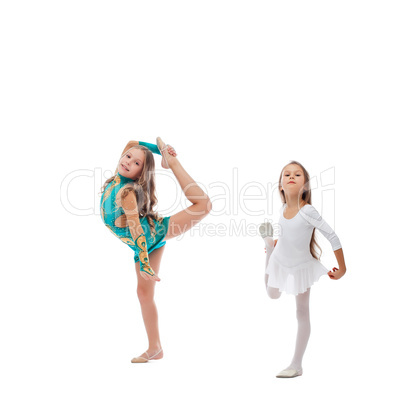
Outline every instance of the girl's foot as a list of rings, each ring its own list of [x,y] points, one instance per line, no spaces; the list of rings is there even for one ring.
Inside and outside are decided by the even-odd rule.
[[[264,222],[266,223],[262,223],[259,227],[259,231],[263,239],[264,239],[267,237],[273,237],[273,228],[270,222]]]
[[[293,378],[299,376],[300,376],[304,373],[303,372],[302,368],[298,369],[292,367],[288,367],[288,368],[280,372],[276,377],[279,378]]]
[[[155,360],[162,359],[163,357],[163,351],[161,347],[159,350],[153,351],[148,350],[141,355],[141,356],[133,358],[131,361],[133,363],[145,363],[149,361],[150,360]]]
[[[265,243],[266,247],[269,247],[269,250],[274,247],[273,232],[273,228],[270,222],[264,222],[266,223],[262,223],[259,227],[259,232],[263,239]]]
[[[159,149],[162,155],[162,167],[168,169],[175,159],[176,154],[174,149],[170,146],[165,144],[160,137],[157,137],[156,141]]]

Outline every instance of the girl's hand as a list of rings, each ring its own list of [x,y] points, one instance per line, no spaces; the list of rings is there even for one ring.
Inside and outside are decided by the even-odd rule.
[[[168,150],[169,154],[173,156],[174,157],[178,156],[177,155],[177,154],[174,148],[170,145],[168,145]]]
[[[331,279],[336,280],[340,279],[345,273],[347,271],[344,269],[339,269],[335,267],[334,266],[333,270],[328,272],[328,275]]]
[[[156,281],[160,281],[160,279],[152,269],[150,267],[150,269],[153,273],[153,275],[151,275],[141,270],[140,273],[141,276],[146,280]]]
[[[174,149],[171,145],[166,145],[165,148],[166,150],[171,156],[176,157],[177,155],[176,151]],[[167,161],[165,157],[165,156],[162,155],[162,157],[161,166],[165,169],[169,169],[169,166]]]

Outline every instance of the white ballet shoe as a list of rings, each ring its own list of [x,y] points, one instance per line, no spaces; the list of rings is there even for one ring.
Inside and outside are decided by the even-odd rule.
[[[298,370],[291,368],[287,368],[289,369],[286,369],[277,374],[276,378],[293,378],[299,376],[300,376],[303,374],[303,370],[302,369]]]
[[[142,353],[144,354],[148,357],[146,358],[142,356],[136,357],[131,360],[132,363],[145,363],[149,361],[150,360],[156,360],[155,357],[159,355],[162,351],[162,347],[158,352],[151,356],[149,356],[147,352]],[[160,358],[162,358],[161,356]]]
[[[267,237],[273,237],[273,228],[270,222],[264,222],[266,223],[262,223],[259,227],[259,231],[263,239],[264,239]]]

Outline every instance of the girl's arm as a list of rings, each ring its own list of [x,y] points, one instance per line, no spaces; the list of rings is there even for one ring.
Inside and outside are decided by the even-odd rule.
[[[147,147],[150,151],[159,155],[161,155],[160,151],[156,144],[153,144],[145,142],[139,141],[139,145],[141,145]]]
[[[138,250],[138,254],[140,262],[140,274],[146,279],[160,281],[159,277],[156,274],[152,269],[149,264],[149,260],[148,256],[147,245],[145,235],[140,223],[139,217],[136,197],[133,191],[130,191],[128,195],[122,200],[122,207],[125,213],[130,232],[133,239]]]
[[[334,251],[339,267],[340,268],[333,268],[333,270],[328,273],[329,277],[332,279],[340,279],[346,272],[346,268],[343,251],[341,247],[340,249]]]
[[[342,247],[340,241],[338,237],[334,231],[326,222],[320,215],[316,209],[310,204],[306,204],[304,208],[300,210],[301,215],[311,224],[321,232],[328,240],[330,242],[339,266],[339,268],[333,268],[333,270],[328,273],[331,279],[339,279],[346,273],[346,269]]]
[[[335,251],[342,248],[340,241],[338,237],[334,231],[326,222],[320,215],[316,209],[310,204],[306,204],[303,209],[300,209],[300,213],[305,220],[320,231],[327,239],[331,243],[333,251]]]

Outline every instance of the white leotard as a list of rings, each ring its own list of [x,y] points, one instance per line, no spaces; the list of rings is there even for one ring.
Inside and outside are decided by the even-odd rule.
[[[324,220],[313,206],[309,204],[304,205],[294,217],[290,219],[286,219],[283,215],[286,204],[283,205],[280,211],[279,230],[280,231],[278,241],[271,255],[265,272],[269,275],[268,286],[279,289],[280,291],[295,295],[304,292],[309,288],[323,275],[328,273],[328,270],[316,259],[310,254],[310,245],[313,229],[316,228],[326,237],[331,244],[334,251],[338,249],[342,248],[339,239],[334,231]]]

